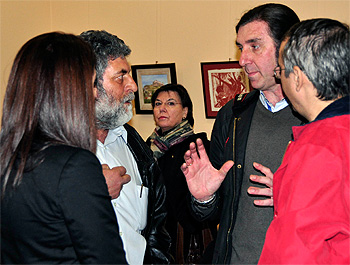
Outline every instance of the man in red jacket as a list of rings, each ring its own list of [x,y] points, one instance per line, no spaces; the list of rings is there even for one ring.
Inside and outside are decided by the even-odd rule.
[[[279,53],[279,65],[275,69],[275,76],[281,79],[283,90],[295,109],[309,121],[306,125],[293,127],[294,140],[289,144],[282,163],[273,178],[274,218],[267,232],[265,242],[259,264],[350,264],[350,192],[349,159],[350,153],[349,76],[350,62],[349,39],[349,27],[337,21],[329,19],[313,19],[301,22],[290,29],[281,45]]]

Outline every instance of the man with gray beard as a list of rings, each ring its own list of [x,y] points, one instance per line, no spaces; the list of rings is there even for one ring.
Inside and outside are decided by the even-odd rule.
[[[81,37],[92,46],[97,58],[95,88],[96,100],[97,146],[96,154],[103,166],[107,184],[117,218],[128,264],[166,264],[170,263],[168,252],[170,245],[170,238],[164,227],[166,215],[165,206],[165,189],[161,179],[160,171],[151,151],[134,128],[126,123],[132,118],[132,101],[137,90],[137,86],[130,74],[130,67],[126,59],[132,50],[121,39],[105,31],[90,30],[82,33]]]

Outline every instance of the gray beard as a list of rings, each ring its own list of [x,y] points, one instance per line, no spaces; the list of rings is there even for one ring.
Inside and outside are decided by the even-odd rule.
[[[123,125],[130,121],[133,116],[132,105],[130,104],[125,107],[124,104],[125,102],[134,100],[135,96],[132,92],[120,100],[117,100],[113,97],[109,95],[104,91],[103,92],[99,91],[99,96],[96,100],[95,104],[96,114],[96,123],[97,129],[106,129],[111,130]]]

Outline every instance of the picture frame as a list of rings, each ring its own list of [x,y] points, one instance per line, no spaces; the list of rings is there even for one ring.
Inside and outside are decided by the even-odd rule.
[[[233,98],[238,94],[247,93],[251,91],[249,80],[243,68],[240,66],[238,61],[225,61],[221,62],[201,62],[201,66],[202,80],[205,103],[206,118],[215,118],[220,108],[224,106],[227,102]]]
[[[135,106],[136,114],[153,114],[151,102],[151,98],[153,94],[157,89],[163,85],[171,83],[176,84],[177,83],[175,63],[167,63],[165,64],[159,64],[137,65],[131,65],[132,75],[133,78],[138,87],[138,90],[135,94]]]

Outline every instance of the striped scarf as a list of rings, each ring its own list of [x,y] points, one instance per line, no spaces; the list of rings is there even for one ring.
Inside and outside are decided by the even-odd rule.
[[[158,158],[162,156],[170,147],[175,145],[183,141],[191,135],[195,134],[194,133],[192,126],[188,123],[188,120],[184,120],[178,125],[164,135],[160,135],[161,131],[159,127],[156,127],[156,128],[149,138],[150,138],[151,146],[150,145],[152,152],[153,150],[154,157]]]

